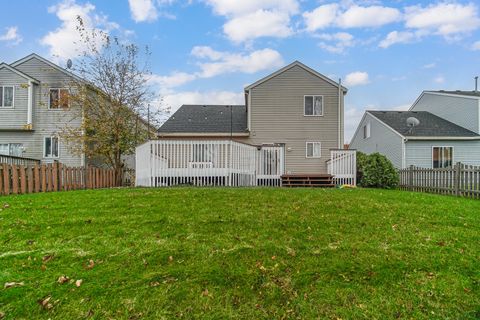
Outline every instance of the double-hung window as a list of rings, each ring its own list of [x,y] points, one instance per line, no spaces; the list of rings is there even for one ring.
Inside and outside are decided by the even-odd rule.
[[[304,116],[323,116],[323,96],[317,95],[306,95],[308,96],[304,96]]]
[[[12,86],[0,86],[0,107],[7,108],[12,108],[14,105],[14,87]]]
[[[59,138],[56,136],[49,136],[44,138],[44,158],[58,158],[59,156]]]
[[[306,157],[309,158],[320,158],[321,156],[321,142],[306,142]]]
[[[56,88],[50,88],[49,91],[49,109],[57,109],[64,108],[64,109],[69,107],[69,91],[68,89]]]
[[[432,164],[433,168],[448,168],[452,167],[453,163],[453,147],[433,147],[432,150]]]

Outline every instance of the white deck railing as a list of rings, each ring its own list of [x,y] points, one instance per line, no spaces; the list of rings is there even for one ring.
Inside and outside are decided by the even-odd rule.
[[[153,187],[179,185],[183,184],[205,186],[246,186],[267,185],[271,186],[280,185],[280,178],[284,171],[284,158],[283,147],[273,146],[259,148],[255,146],[227,140],[154,140],[137,147],[136,154],[136,185]]]
[[[346,150],[340,149],[336,150],[330,150],[330,160],[327,161],[327,172],[333,176],[333,181],[335,185],[356,185],[356,177],[357,173],[356,168],[356,150]]]

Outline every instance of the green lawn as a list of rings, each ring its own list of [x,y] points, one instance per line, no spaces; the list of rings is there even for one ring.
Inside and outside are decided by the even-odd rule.
[[[165,319],[174,318],[197,319],[317,319],[480,319],[480,201],[408,192],[375,190],[173,188],[169,189],[127,189],[68,192],[5,197],[0,198],[0,303],[0,318],[9,319]],[[24,283],[18,286],[3,288],[6,282]],[[71,279],[62,284],[57,281],[63,274]],[[84,280],[78,288],[74,282]]]

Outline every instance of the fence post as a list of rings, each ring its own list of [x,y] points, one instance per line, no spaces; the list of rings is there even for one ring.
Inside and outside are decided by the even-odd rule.
[[[414,167],[415,166],[411,165],[409,166],[408,177],[408,189],[409,191],[413,191],[414,189],[413,181]]]
[[[460,190],[461,172],[461,163],[459,162],[458,161],[455,165],[454,169],[455,179],[455,194],[456,196],[460,196]]]

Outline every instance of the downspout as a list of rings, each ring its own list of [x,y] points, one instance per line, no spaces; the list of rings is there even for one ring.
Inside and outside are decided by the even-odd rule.
[[[342,116],[341,105],[342,107],[341,98],[341,93],[342,95],[341,89],[342,85],[341,84],[341,80],[339,77],[338,88],[338,149],[343,149],[343,146],[341,140],[342,121],[341,120]]]
[[[27,102],[27,126],[29,130],[33,129],[33,85],[32,81],[29,81],[28,84],[28,93]]]

